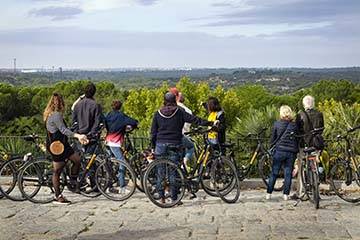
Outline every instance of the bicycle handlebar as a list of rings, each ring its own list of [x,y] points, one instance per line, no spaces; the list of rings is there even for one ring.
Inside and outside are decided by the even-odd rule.
[[[195,128],[191,131],[187,132],[184,132],[184,135],[190,135],[205,134],[212,131],[217,131],[217,127],[215,126],[213,126],[209,129],[202,127]]]

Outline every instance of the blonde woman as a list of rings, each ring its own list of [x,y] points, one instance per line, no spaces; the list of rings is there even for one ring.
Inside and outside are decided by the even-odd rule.
[[[60,193],[60,176],[63,169],[66,163],[67,158],[68,159],[73,162],[70,179],[73,184],[76,182],[77,176],[79,172],[80,164],[80,156],[76,153],[74,151],[68,142],[68,137],[74,137],[78,139],[81,143],[86,144],[88,141],[86,135],[82,135],[74,133],[69,129],[65,125],[63,117],[63,114],[65,107],[64,101],[61,95],[54,93],[51,97],[43,114],[43,119],[46,124],[47,136],[47,149],[51,155],[53,162],[53,175],[52,179],[55,192],[55,196],[54,203],[63,204],[67,204],[71,203]],[[50,150],[50,145],[55,141],[59,141],[65,146],[61,154],[53,154]]]
[[[293,137],[292,133],[297,134],[298,130],[297,124],[293,120],[293,113],[290,107],[286,105],[280,107],[280,120],[275,122],[272,131],[271,142],[271,146],[275,146],[275,151],[273,156],[273,160],[272,171],[269,181],[269,186],[268,184],[266,199],[270,199],[273,191],[275,183],[279,173],[281,167],[284,166],[284,177],[285,179],[283,197],[285,201],[288,200],[291,187],[292,173],[292,169],[297,155],[298,149],[298,143],[295,137]]]

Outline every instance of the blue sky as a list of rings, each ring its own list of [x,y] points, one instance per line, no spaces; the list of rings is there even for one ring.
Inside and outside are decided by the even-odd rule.
[[[354,0],[15,0],[1,0],[0,19],[0,67],[11,67],[11,61],[16,56],[19,67],[42,67],[61,66],[65,68],[151,67],[315,67],[360,66],[360,0]]]

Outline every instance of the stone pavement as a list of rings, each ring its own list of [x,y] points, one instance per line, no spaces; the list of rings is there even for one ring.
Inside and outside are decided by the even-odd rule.
[[[299,202],[296,206],[296,201],[290,200],[284,203],[280,193],[274,193],[273,199],[269,201],[264,200],[265,190],[243,190],[239,202],[231,205],[223,203],[220,199],[206,196],[202,191],[195,200],[184,200],[184,205],[169,209],[161,209],[152,204],[142,193],[137,192],[126,202],[113,202],[102,197],[91,199],[65,192],[65,195],[74,203],[68,206],[61,206],[52,204],[38,205],[27,202],[14,202],[2,199],[0,201],[0,239],[77,239],[81,240],[102,239],[200,239],[208,240],[215,239],[360,239],[360,204],[348,204],[335,196],[322,196],[319,210],[315,210],[311,202]]]

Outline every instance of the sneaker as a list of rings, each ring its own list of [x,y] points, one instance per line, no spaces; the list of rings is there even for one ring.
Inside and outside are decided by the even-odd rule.
[[[71,204],[71,201],[67,200],[64,196],[63,198],[63,195],[62,195],[58,196],[58,197],[54,199],[53,203],[56,204],[63,205],[67,205]]]
[[[121,187],[119,193],[125,195],[131,192],[125,187]]]
[[[268,200],[272,199],[271,198],[271,194],[270,193],[266,193],[265,199]]]
[[[283,196],[283,200],[286,201],[290,200],[289,199],[289,195],[285,194]]]

